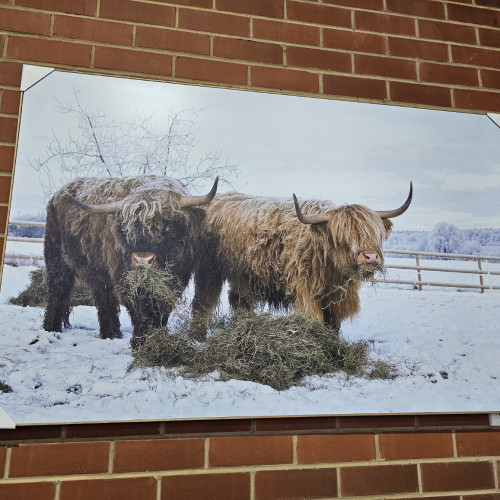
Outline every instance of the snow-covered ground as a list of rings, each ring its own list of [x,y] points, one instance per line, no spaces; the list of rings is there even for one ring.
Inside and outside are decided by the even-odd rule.
[[[59,334],[45,332],[41,327],[43,309],[8,305],[8,298],[17,295],[28,284],[30,268],[5,266],[0,301],[0,380],[12,387],[13,393],[0,393],[0,406],[18,423],[200,418],[248,416],[439,412],[500,411],[500,334],[500,292],[487,291],[482,294],[477,291],[458,292],[454,289],[442,290],[427,288],[422,291],[392,288],[387,285],[367,286],[361,292],[362,310],[359,316],[343,325],[342,334],[348,340],[364,339],[373,341],[373,358],[389,361],[397,366],[400,375],[394,380],[368,380],[340,375],[307,377],[303,385],[279,392],[267,386],[245,381],[218,381],[217,372],[198,380],[184,379],[173,371],[141,369],[126,374],[127,367],[132,360],[129,345],[131,326],[126,312],[121,317],[124,338],[120,340],[103,340],[99,338],[95,308],[79,306],[74,309],[71,320],[74,328]]]

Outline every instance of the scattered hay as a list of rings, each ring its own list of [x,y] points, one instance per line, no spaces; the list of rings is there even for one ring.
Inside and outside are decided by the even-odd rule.
[[[163,331],[154,331],[141,348],[133,352],[134,360],[128,368],[150,367],[181,368],[181,375],[192,378],[196,378],[215,371],[219,372],[223,380],[234,379],[251,381],[267,385],[281,391],[302,383],[303,378],[310,375],[320,375],[342,371],[351,376],[366,376],[370,378],[384,378],[383,362],[372,363],[369,359],[369,343],[362,341],[350,343],[342,339],[336,330],[308,317],[298,314],[276,317],[263,313],[259,314],[239,311],[230,317],[224,316],[216,319],[211,326],[212,335],[203,343],[197,342],[187,336],[187,327],[181,328],[181,333],[167,333]]]
[[[151,267],[139,266],[128,271],[125,276],[125,293],[132,302],[137,298],[152,297],[169,305],[174,307],[179,297],[180,286],[176,277],[167,269],[160,269]]]
[[[157,329],[152,331],[142,346],[132,352],[134,359],[127,369],[127,373],[139,367],[158,367],[171,368],[185,366],[191,366],[195,355],[195,343],[185,335],[178,333],[169,334],[162,329]]]
[[[47,303],[48,290],[46,268],[44,267],[30,272],[30,282],[27,288],[16,297],[10,299],[9,303],[13,305],[19,305],[25,307],[29,306],[34,307],[45,307]],[[72,294],[71,306],[85,305],[94,307],[95,303],[89,288],[83,283],[77,279]]]
[[[318,375],[340,371],[353,375],[360,374],[368,359],[368,344],[363,342],[350,344],[340,338],[338,332],[322,323],[299,314],[293,314],[289,316],[275,317],[268,314],[259,314],[244,312],[238,312],[218,327],[215,332],[207,341],[204,349],[197,352],[192,374],[208,373],[217,369],[225,379],[233,378],[243,380],[249,380],[268,385],[277,390],[284,390],[299,383],[306,375]]]

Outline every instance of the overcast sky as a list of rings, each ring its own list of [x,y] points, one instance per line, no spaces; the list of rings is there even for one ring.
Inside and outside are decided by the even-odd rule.
[[[261,93],[54,72],[25,92],[14,186],[12,214],[43,211],[45,204],[41,197],[37,174],[27,163],[42,153],[55,134],[60,137],[78,133],[75,122],[56,112],[55,101],[71,102],[75,87],[82,90],[82,99],[119,120],[127,119],[138,111],[146,115],[154,114],[159,123],[170,110],[200,108],[197,155],[219,150],[228,161],[239,165],[240,173],[234,184],[236,189],[249,194],[290,198],[294,192],[300,197],[330,199],[336,203],[361,203],[375,210],[393,209],[402,204],[407,197],[410,179],[414,184],[414,198],[410,210],[395,221],[395,229],[430,230],[438,222],[449,222],[462,228],[481,227],[500,227],[500,130],[487,116]]]

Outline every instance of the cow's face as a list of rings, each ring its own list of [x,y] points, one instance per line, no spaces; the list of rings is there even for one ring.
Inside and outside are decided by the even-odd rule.
[[[370,279],[376,271],[383,268],[384,260],[382,249],[383,242],[389,237],[392,227],[392,222],[388,219],[381,219],[377,213],[365,207],[358,205],[346,205],[338,208],[330,213],[329,221],[325,225],[331,239],[330,259],[338,271],[345,276],[357,276],[361,279]]]

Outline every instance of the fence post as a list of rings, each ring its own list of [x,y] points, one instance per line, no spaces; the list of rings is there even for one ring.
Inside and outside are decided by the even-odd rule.
[[[416,259],[417,271],[417,276],[419,284],[419,291],[422,291],[423,288],[421,284],[422,279],[421,276],[420,263],[419,254],[415,254]]]
[[[484,290],[483,285],[484,287],[483,275],[481,274],[479,274],[480,283],[481,287],[481,293],[484,293]],[[478,263],[478,267],[480,271],[482,271],[482,267],[481,258],[479,258],[477,259]]]

